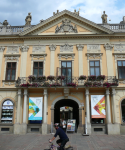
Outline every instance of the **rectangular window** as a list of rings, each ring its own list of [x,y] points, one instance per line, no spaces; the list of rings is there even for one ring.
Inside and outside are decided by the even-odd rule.
[[[39,76],[43,76],[43,62],[34,62],[33,71],[33,75],[37,77]]]
[[[65,76],[65,82],[67,83],[71,83],[72,79],[72,62],[70,61],[62,61],[61,64],[61,75],[64,76]]]
[[[100,61],[90,61],[90,75],[94,75],[99,76],[100,74]]]
[[[15,80],[16,70],[16,62],[7,62],[6,73],[6,78],[4,79],[9,80]]]
[[[125,61],[117,61],[118,69],[118,75],[119,79],[125,79]]]

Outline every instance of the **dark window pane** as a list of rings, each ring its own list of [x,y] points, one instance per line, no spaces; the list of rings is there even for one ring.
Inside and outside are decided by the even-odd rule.
[[[12,69],[8,69],[7,72],[7,80],[10,80],[11,70]]]
[[[67,67],[71,67],[71,62],[67,62]]]
[[[42,76],[43,74],[43,69],[39,69],[39,76]]]
[[[118,67],[119,79],[125,79],[125,67]]]
[[[34,76],[36,76],[37,78],[38,73],[38,69],[34,69]]]
[[[38,62],[34,62],[34,67],[38,67]]]
[[[94,61],[90,61],[90,66],[94,66]]]
[[[95,61],[95,66],[99,66],[99,61]]]
[[[12,72],[11,80],[15,80],[15,69],[13,69]]]
[[[90,75],[95,75],[94,70],[94,68],[90,68]]]
[[[124,99],[121,104],[125,104],[125,99]]]
[[[118,61],[118,66],[122,66],[122,61]]]
[[[11,63],[7,63],[7,68],[11,68]]]
[[[12,63],[12,68],[16,68],[16,63]]]
[[[66,76],[66,69],[62,69],[62,75],[65,76]]]
[[[122,120],[125,124],[125,106],[122,106]]]
[[[125,66],[125,61],[123,61],[123,66]]]
[[[39,67],[43,67],[43,62],[39,62]]]
[[[62,62],[62,67],[66,67],[66,62]]]
[[[99,76],[100,74],[100,69],[99,68],[95,68],[96,76]]]
[[[67,76],[71,76],[71,69],[67,69]]]

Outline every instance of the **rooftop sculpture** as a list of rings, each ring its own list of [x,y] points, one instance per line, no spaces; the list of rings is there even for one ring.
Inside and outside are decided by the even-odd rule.
[[[102,20],[102,22],[103,24],[107,24],[107,18],[109,16],[105,14],[105,11],[103,11],[103,15],[101,16]]]
[[[32,18],[31,13],[28,13],[28,16],[26,16],[25,23],[25,25],[29,26],[30,24],[31,26],[31,22]]]

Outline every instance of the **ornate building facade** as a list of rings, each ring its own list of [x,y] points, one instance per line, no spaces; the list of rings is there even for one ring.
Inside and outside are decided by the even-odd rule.
[[[37,131],[43,134],[49,133],[51,129],[51,124],[60,121],[60,108],[66,106],[71,107],[72,112],[67,119],[76,119],[77,132],[84,133],[85,131],[85,125],[87,122],[87,133],[92,134],[100,133],[107,134],[125,134],[125,33],[125,17],[123,17],[123,22],[116,24],[107,24],[107,16],[104,11],[102,18],[102,24],[97,24],[80,16],[78,11],[71,12],[67,10],[61,12],[53,13],[53,16],[45,20],[41,20],[39,24],[35,25],[31,25],[32,15],[29,13],[25,20],[26,22],[24,26],[10,26],[7,20],[0,24],[0,133],[26,134],[28,132]],[[29,97],[43,97],[43,118],[42,122],[32,122],[28,120]],[[92,95],[98,96],[99,95],[104,95],[105,99],[105,107],[100,106],[106,113],[106,117],[98,118],[92,118]],[[96,109],[100,110],[99,105]]]

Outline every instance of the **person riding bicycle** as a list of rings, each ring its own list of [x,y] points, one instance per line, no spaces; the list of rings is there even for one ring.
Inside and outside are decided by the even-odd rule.
[[[66,134],[62,128],[60,128],[58,123],[57,122],[54,126],[56,130],[56,132],[54,136],[50,141],[49,139],[50,144],[57,136],[58,134],[60,138],[61,139],[59,139],[55,142],[60,146],[60,150],[64,150],[64,147],[69,140],[68,136]]]

